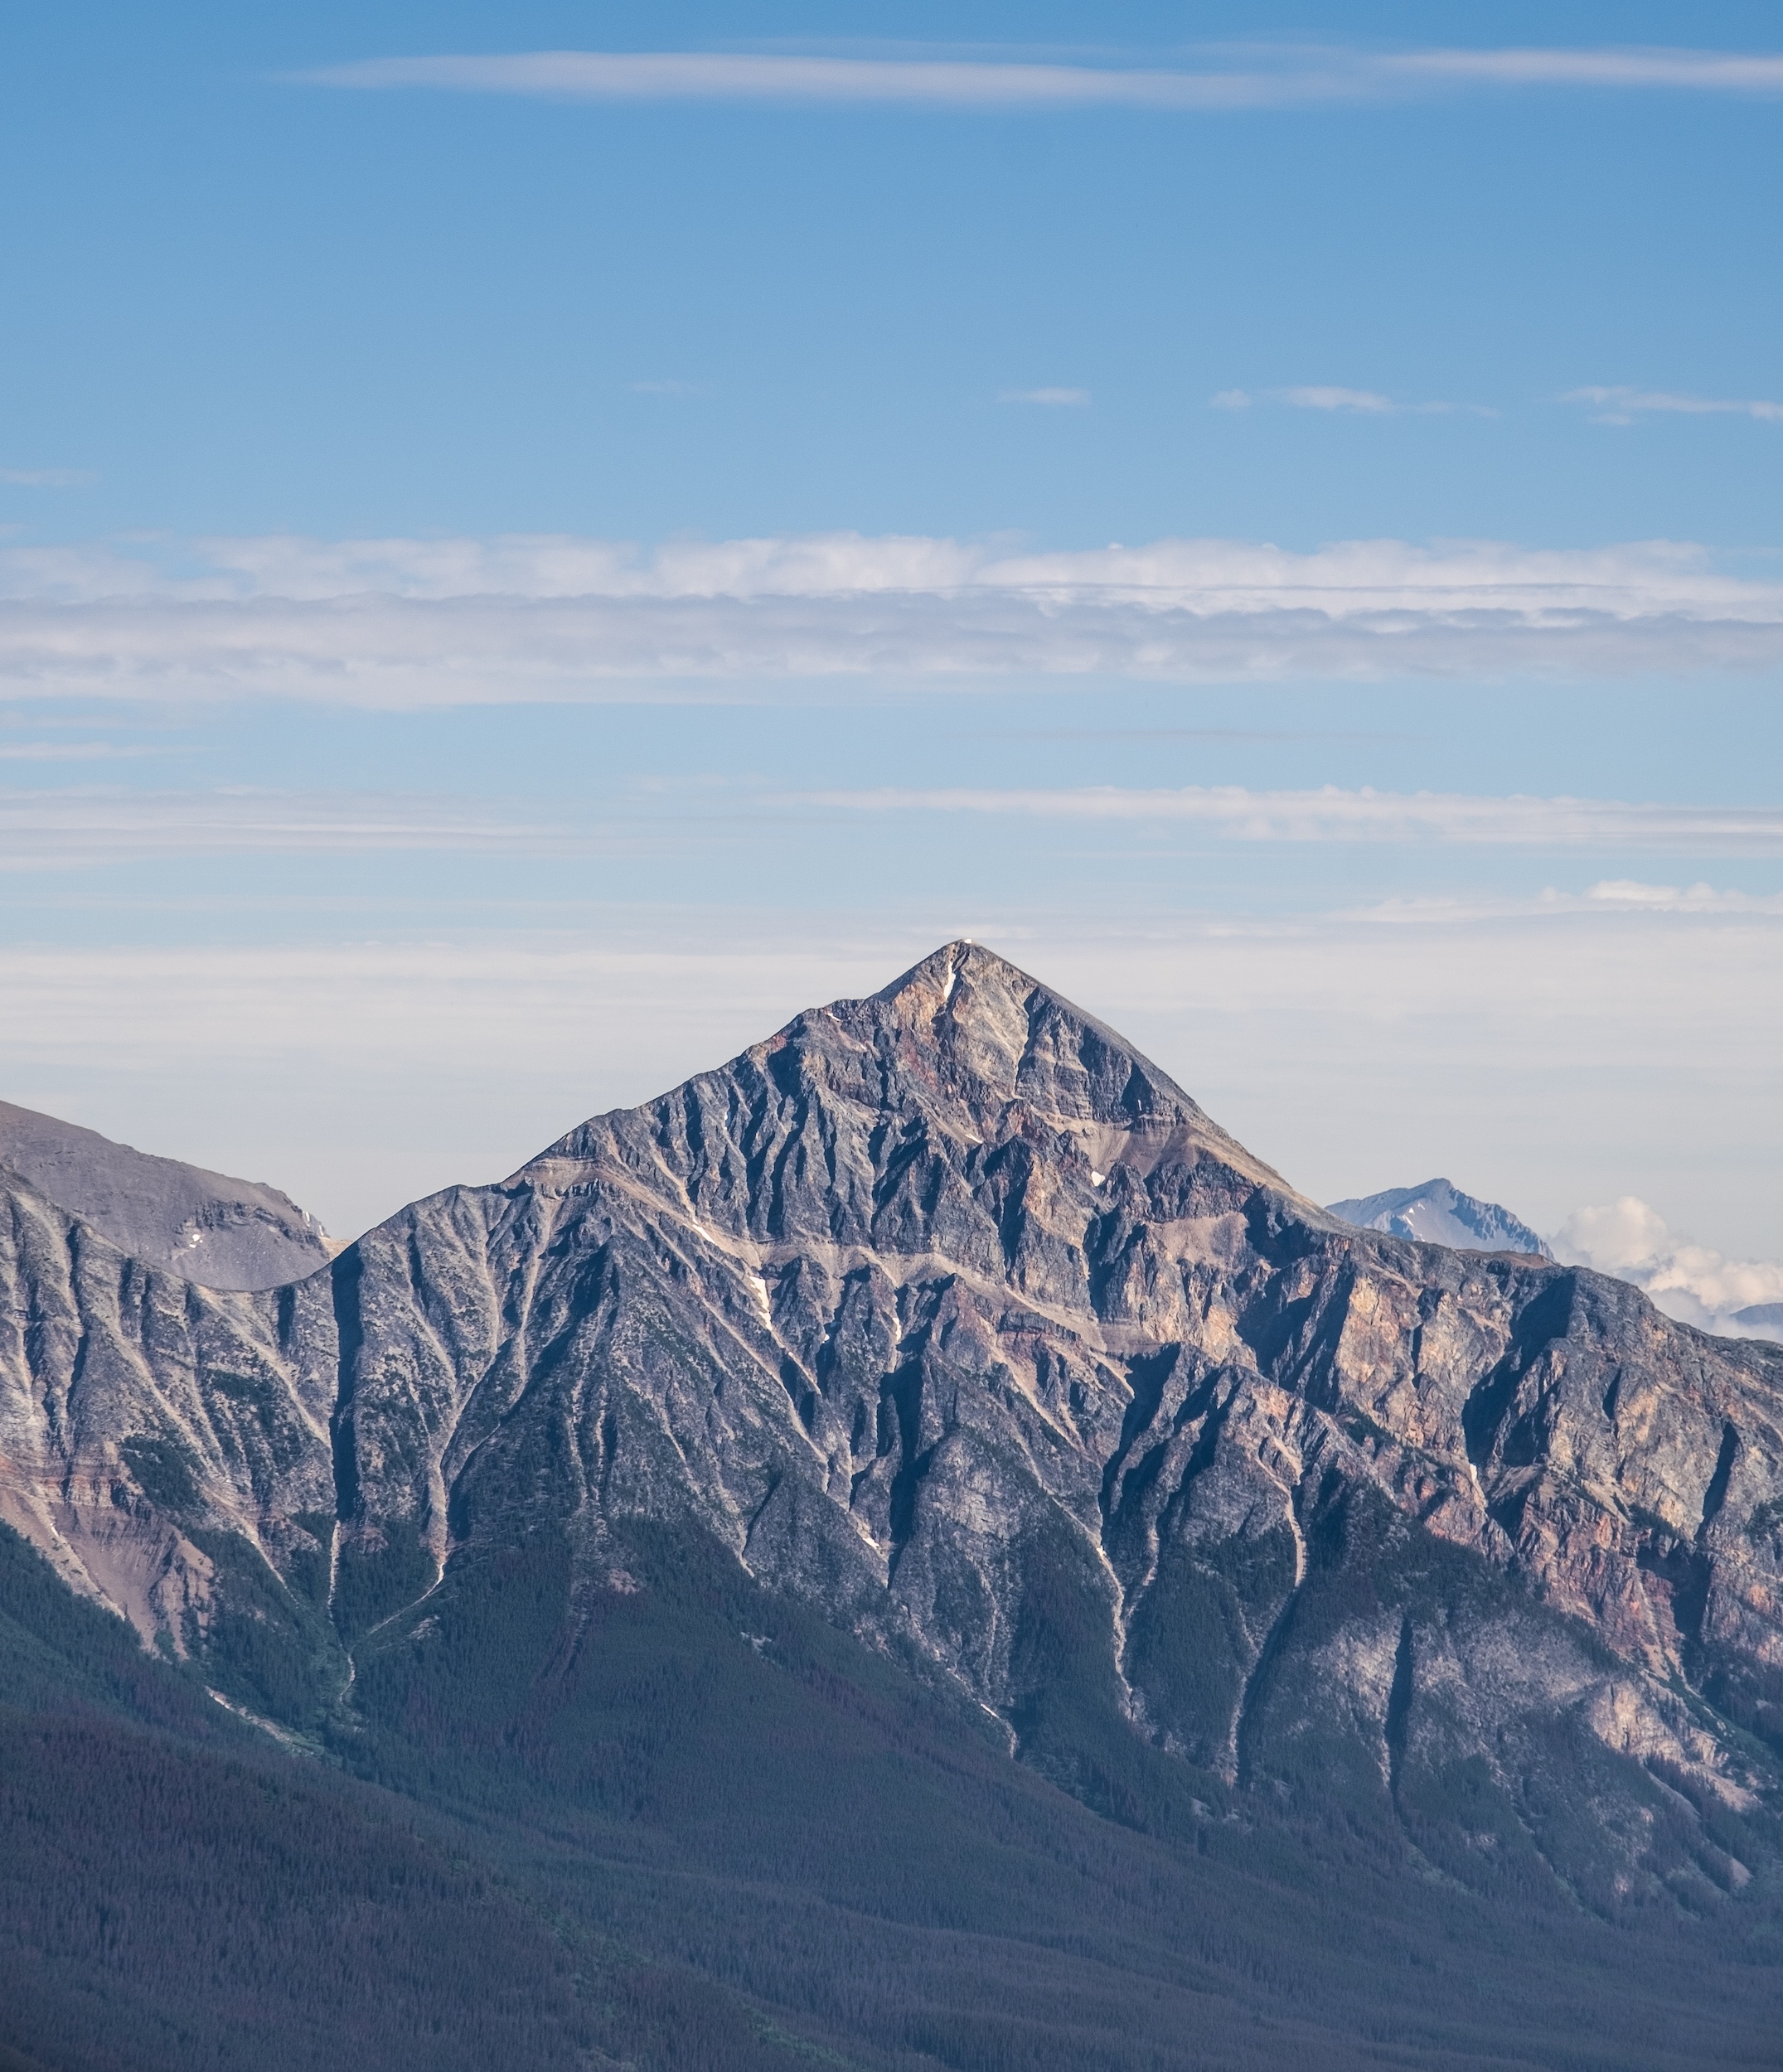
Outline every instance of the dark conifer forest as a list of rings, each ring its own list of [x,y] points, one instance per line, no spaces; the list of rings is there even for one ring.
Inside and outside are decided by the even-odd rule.
[[[1281,1794],[1269,1811],[1117,1745],[1078,1797],[1007,1757],[1001,1734],[753,1585],[719,1549],[641,1532],[628,1556],[639,1586],[612,1595],[565,1648],[562,1561],[549,1547],[516,1549],[463,1596],[433,1653],[408,1640],[368,1651],[357,1723],[277,1738],[221,1706],[185,1668],[147,1656],[122,1621],[69,1594],[32,1549],[0,1535],[0,1997],[7,2072],[319,2072],[338,2066],[550,2069],[622,2064],[677,2072],[762,2072],[820,2065],[967,2072],[1273,2072],[1390,2066],[1661,2072],[1776,2064],[1783,1924],[1771,1900],[1695,1920],[1668,1908],[1648,1920],[1560,1903],[1535,1879],[1493,1898],[1471,1894],[1330,1794]]]

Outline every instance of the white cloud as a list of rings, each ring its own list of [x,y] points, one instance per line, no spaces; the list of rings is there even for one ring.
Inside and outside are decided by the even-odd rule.
[[[1390,398],[1375,393],[1342,387],[1314,386],[1290,387],[1279,392],[1281,398],[1292,407],[1330,412],[1368,414],[1392,414],[1397,407]]]
[[[566,51],[371,59],[297,75],[305,83],[357,90],[417,89],[618,102],[676,100],[836,106],[896,106],[1039,112],[1119,107],[1191,113],[1398,99],[1456,89],[1590,88],[1771,95],[1783,92],[1783,58],[1775,55],[1659,49],[1437,49],[1397,52],[1283,46],[1204,51],[1199,69],[1114,69],[1091,65],[956,57],[899,58],[714,52],[608,52]]]
[[[1783,404],[1774,400],[1716,399],[1625,386],[1587,386],[1568,391],[1561,400],[1590,405],[1592,422],[1618,426],[1630,425],[1639,417],[1650,414],[1713,415],[1740,415],[1763,422],[1783,424]]]
[[[504,817],[499,807],[481,801],[415,796],[235,789],[162,792],[72,787],[48,792],[0,792],[0,871],[31,872],[171,857],[426,851],[542,856],[584,854],[612,849],[621,837],[593,822],[574,826],[542,821],[530,812]]]
[[[1369,787],[1262,791],[1240,787],[1131,787],[1088,786],[1054,788],[883,787],[791,794],[785,800],[851,811],[966,813],[1077,821],[1186,822],[1232,840],[1257,842],[1429,841],[1540,849],[1602,848],[1727,854],[1783,855],[1783,806],[1735,807],[1584,799],[1383,792]],[[1654,906],[1669,888],[1641,887],[1621,903]],[[1606,903],[1630,888],[1606,886],[1600,895]]]
[[[30,469],[0,468],[0,483],[17,487],[61,488],[83,486],[94,482],[98,477],[90,471],[64,468]]]
[[[1644,1290],[1666,1314],[1708,1330],[1783,1339],[1783,1329],[1738,1324],[1735,1314],[1748,1307],[1783,1303],[1783,1262],[1727,1260],[1722,1254],[1672,1231],[1655,1208],[1634,1195],[1625,1195],[1611,1204],[1576,1210],[1552,1241],[1558,1258],[1629,1280]]]
[[[393,707],[666,695],[763,695],[770,685],[841,678],[909,685],[1030,675],[1219,681],[1771,669],[1783,662],[1783,584],[1724,575],[1703,548],[1662,541],[1552,551],[1495,543],[1349,542],[1298,554],[1257,542],[1184,539],[1077,552],[1014,551],[1007,541],[838,533],[665,545],[653,550],[574,535],[327,540],[279,536],[0,549],[0,680],[12,695],[193,698],[269,695]]]
[[[1757,913],[1783,914],[1783,893],[1767,895],[1718,889],[1700,882],[1688,888],[1650,884],[1632,880],[1606,880],[1588,887],[1585,898],[1597,906],[1628,910],[1684,914]]]
[[[1495,409],[1478,404],[1461,405],[1444,400],[1405,403],[1378,392],[1330,385],[1305,385],[1251,392],[1242,390],[1223,390],[1210,399],[1210,407],[1229,410],[1248,409],[1256,399],[1272,401],[1292,408],[1337,414],[1374,417],[1410,415],[1417,416],[1463,414],[1490,418],[1498,415]]]
[[[1078,388],[1062,387],[1041,387],[1030,390],[1005,392],[999,396],[999,402],[1030,404],[1045,407],[1087,407],[1092,399],[1088,391]]]

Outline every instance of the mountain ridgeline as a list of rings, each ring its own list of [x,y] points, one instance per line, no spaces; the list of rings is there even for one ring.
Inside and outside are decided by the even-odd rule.
[[[499,1186],[454,1188],[409,1207],[305,1278],[264,1292],[218,1292],[130,1256],[15,1174],[0,1234],[0,1513],[76,1594],[122,1612],[166,1669],[376,1788],[497,1818],[627,1822],[624,1878],[671,1845],[735,1870],[755,1899],[596,1901],[560,1870],[549,1902],[619,1936],[665,1920],[652,1961],[702,1968],[700,1992],[752,1992],[749,2050],[773,2063],[784,2020],[855,2064],[992,2066],[1414,2063],[1520,2065],[1689,2065],[1708,2035],[1640,1997],[1668,1990],[1655,1944],[1606,2005],[1595,1987],[1538,2018],[1542,1962],[1611,1964],[1566,1939],[1771,1923],[1783,1879],[1783,1348],[1713,1339],[1664,1319],[1631,1286],[1516,1251],[1463,1252],[1350,1225],[1299,1195],[1112,1032],[981,946],[952,943],[870,1000],[837,1001],[648,1105],[585,1122]],[[1392,2059],[1372,2056],[1369,1992],[1338,2023],[1335,1983],[1281,1987],[1312,2028],[1249,2046],[1218,2026],[1088,2036],[1083,1995],[1031,2034],[1015,1983],[996,2019],[905,2034],[865,1987],[852,2014],[759,1948],[736,1944],[774,1878],[901,1922],[1090,1951],[1092,1918],[1248,1920],[1235,1880],[1270,1878],[1286,1948],[1231,1961],[1252,1982],[1347,1930],[1309,1925],[1307,1891],[1349,1892],[1359,1926],[1349,1967],[1425,1965]],[[1543,1919],[1540,1959],[1519,1944],[1536,2040],[1504,2043],[1504,2012],[1441,1983],[1456,1948]],[[1776,1973],[1753,1964],[1718,1994],[1758,2026],[1713,2042],[1713,2062],[1761,2064]],[[604,2045],[639,2064],[751,2064],[741,2042],[675,2055],[676,2015]],[[879,1806],[894,1750],[921,1776],[864,1837],[847,1809]],[[1151,1993],[1182,1992],[1186,1931],[1144,1963]],[[947,1963],[911,1944],[900,2005]],[[985,1880],[931,1841],[981,1835]],[[1034,1839],[1055,1801],[1091,1828]],[[1099,1862],[1023,1886],[1031,1861]],[[1451,1955],[1403,1956],[1426,1924]]]
[[[1553,1256],[1547,1242],[1529,1226],[1499,1204],[1483,1201],[1457,1188],[1446,1179],[1437,1178],[1415,1187],[1396,1188],[1328,1204],[1328,1212],[1345,1222],[1457,1250],[1519,1252],[1551,1259]]]
[[[279,1190],[147,1154],[42,1113],[0,1101],[0,1182],[21,1181],[83,1220],[129,1255],[210,1287],[230,1290],[268,1288],[295,1280],[326,1263],[335,1249],[319,1224]]]

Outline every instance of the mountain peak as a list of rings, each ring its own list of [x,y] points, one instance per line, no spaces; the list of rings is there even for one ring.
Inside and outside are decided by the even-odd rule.
[[[1552,1258],[1552,1251],[1537,1232],[1502,1205],[1477,1198],[1455,1187],[1448,1179],[1437,1177],[1417,1186],[1390,1189],[1364,1198],[1354,1198],[1326,1205],[1328,1213],[1352,1225],[1463,1251],[1507,1251]]]
[[[907,995],[918,995],[938,991],[943,1001],[949,1000],[962,972],[981,982],[1032,989],[1041,983],[995,951],[970,938],[961,937],[943,944],[871,997],[889,1003]]]
[[[1126,1157],[1148,1167],[1170,1146],[1212,1156],[1247,1180],[1290,1196],[1296,1192],[1282,1177],[1215,1123],[1181,1086],[1115,1029],[999,953],[967,937],[947,942],[867,1000],[835,1003],[823,1016],[865,1035],[872,1021],[886,1019],[913,1042],[936,1092],[963,1106],[983,1135],[999,1138],[1010,1129],[1047,1123],[1094,1145],[1101,1163]]]
[[[944,945],[865,1002],[837,1004],[830,1012],[841,1019],[849,1010],[889,1010],[892,1021],[933,1051],[955,1090],[981,1107],[987,1101],[1014,1102],[1066,1123],[1092,1123],[1154,1132],[1188,1124],[1218,1136],[1224,1150],[1239,1150],[1174,1081],[1113,1029],[998,953],[963,937]]]

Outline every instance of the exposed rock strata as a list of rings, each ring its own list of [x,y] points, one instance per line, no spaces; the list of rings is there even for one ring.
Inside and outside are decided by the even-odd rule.
[[[317,1678],[347,1673],[325,1618],[350,1646],[427,1630],[416,1601],[492,1551],[540,1533],[566,1536],[579,1590],[623,1582],[623,1527],[640,1518],[699,1528],[755,1573],[998,1713],[1023,1749],[1079,1787],[1059,1694],[1242,1789],[1317,1771],[1406,1809],[1481,1781],[1480,1851],[1560,1850],[1527,1802],[1560,1736],[1630,1883],[1665,1800],[1749,1808],[1771,1788],[1783,1696],[1783,1353],[1670,1323],[1629,1285],[1523,1256],[1461,1253],[1349,1227],[1298,1195],[1109,1031],[988,951],[952,944],[878,996],[809,1012],[720,1071],[573,1131],[501,1186],[449,1190],[407,1208],[301,1285],[262,1295],[211,1294],[133,1261],[21,1187],[1,1228],[3,1508],[70,1576],[181,1649],[205,1650],[259,1556],[283,1577]],[[1746,1875],[1737,1855],[1699,1837],[1695,1862],[1729,1890]]]

